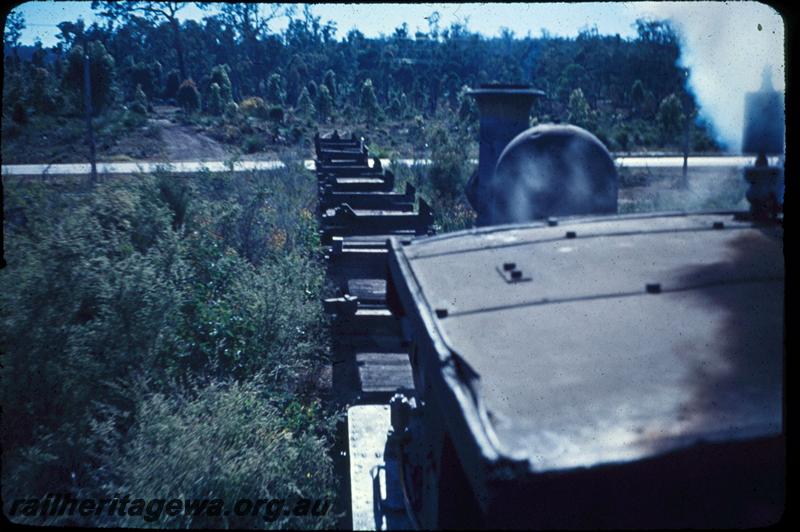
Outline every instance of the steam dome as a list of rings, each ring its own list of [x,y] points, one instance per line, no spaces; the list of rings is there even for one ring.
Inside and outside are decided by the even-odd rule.
[[[618,185],[617,171],[612,158],[603,144],[593,135],[584,129],[570,125],[540,125],[522,132],[509,143],[500,155],[495,170],[489,197],[491,224],[524,222],[553,216],[616,213]]]

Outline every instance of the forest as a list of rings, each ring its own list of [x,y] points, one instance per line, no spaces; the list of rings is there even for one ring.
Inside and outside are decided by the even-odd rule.
[[[334,21],[323,22],[307,4],[301,11],[276,4],[266,11],[257,4],[226,4],[200,21],[177,19],[183,2],[93,2],[103,23],[85,27],[82,20],[60,22],[57,46],[19,46],[20,20],[8,19],[4,45],[5,67],[3,94],[3,155],[16,160],[17,139],[31,150],[38,137],[31,130],[72,129],[71,119],[79,119],[83,111],[82,55],[87,47],[91,62],[92,108],[110,145],[121,132],[140,129],[147,133],[143,119],[157,101],[182,107],[185,121],[204,128],[211,136],[248,154],[277,147],[302,145],[317,126],[358,123],[367,130],[372,146],[405,156],[429,152],[430,142],[419,130],[441,123],[451,130],[462,129],[469,144],[476,141],[477,113],[465,90],[486,82],[529,83],[546,93],[532,112],[532,122],[570,122],[594,132],[612,151],[677,151],[708,152],[720,149],[709,126],[697,120],[697,102],[686,86],[687,71],[677,64],[681,52],[678,36],[665,21],[637,20],[635,38],[600,35],[594,27],[582,30],[576,38],[516,35],[506,30],[498,37],[486,37],[470,31],[467,20],[440,28],[437,12],[428,17],[428,31],[411,34],[406,23],[389,35],[371,39],[354,29],[339,37]],[[280,17],[291,17],[286,29],[275,33],[269,27]]]
[[[2,343],[3,501],[67,492],[86,498],[131,493],[139,497],[294,497],[335,500],[338,487],[330,451],[343,406],[329,400],[330,336],[321,300],[326,290],[315,217],[316,178],[299,163],[310,156],[313,133],[352,129],[366,137],[372,154],[390,158],[430,157],[432,166],[398,171],[398,180],[412,180],[434,207],[440,232],[469,226],[474,218],[461,191],[477,154],[478,113],[466,89],[490,82],[527,83],[547,93],[531,112],[531,123],[568,122],[587,128],[615,152],[713,152],[721,150],[709,125],[698,120],[698,104],[686,85],[687,71],[679,66],[680,41],[668,22],[637,20],[635,38],[601,35],[590,27],[574,38],[539,35],[487,37],[469,30],[468,20],[441,27],[437,12],[428,17],[428,31],[411,33],[405,23],[391,34],[369,39],[356,29],[339,36],[335,22],[321,20],[309,6],[224,4],[201,21],[179,19],[181,2],[92,2],[102,22],[86,26],[82,20],[58,22],[58,44],[50,48],[20,44],[25,19],[12,11],[5,21],[2,114],[3,163],[86,162],[83,61],[88,54],[93,121],[100,160],[160,159],[167,141],[154,119],[192,129],[230,148],[230,157],[268,155],[291,161],[284,171],[177,176],[158,173],[129,179],[4,182],[4,268],[0,275],[0,339]],[[288,515],[267,524],[259,517],[218,520],[163,515],[157,522],[132,521],[126,516],[25,516],[24,523],[95,526],[331,528],[343,509],[337,507],[326,516],[310,520]],[[291,18],[285,31],[272,30],[279,17]]]

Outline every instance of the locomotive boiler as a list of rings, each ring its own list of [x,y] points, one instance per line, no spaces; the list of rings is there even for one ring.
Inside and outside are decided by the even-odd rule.
[[[349,411],[349,452],[354,528],[592,528],[760,526],[776,522],[784,511],[785,444],[783,432],[784,275],[782,213],[782,170],[762,162],[748,172],[750,211],[617,215],[618,178],[613,160],[598,138],[575,126],[549,124],[528,129],[528,109],[539,93],[526,86],[490,85],[472,91],[481,111],[480,164],[466,191],[478,214],[477,228],[432,236],[432,213],[423,201],[415,212],[412,187],[403,194],[390,192],[392,177],[378,163],[355,170],[341,170],[364,158],[363,142],[337,137],[316,139],[323,231],[330,276],[341,288],[341,296],[325,301],[343,338],[339,351],[354,359],[352,379],[360,389]],[[754,125],[745,136],[762,154],[782,152],[783,135],[771,134],[771,141],[750,141],[764,134]],[[761,105],[771,97],[750,97]]]

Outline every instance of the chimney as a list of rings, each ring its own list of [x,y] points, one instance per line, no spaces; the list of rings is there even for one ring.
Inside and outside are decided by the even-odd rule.
[[[467,197],[478,214],[477,226],[486,225],[489,219],[487,201],[489,189],[497,161],[507,144],[519,134],[529,128],[529,115],[534,99],[545,94],[527,85],[493,84],[481,84],[479,88],[467,92],[476,99],[480,114],[479,166],[477,174],[473,175],[467,186]]]

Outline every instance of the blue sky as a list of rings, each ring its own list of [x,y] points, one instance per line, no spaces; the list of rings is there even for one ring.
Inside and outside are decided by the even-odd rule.
[[[312,12],[324,21],[331,20],[337,22],[337,36],[342,38],[351,28],[356,27],[367,36],[377,36],[381,33],[390,34],[405,21],[412,33],[417,30],[427,31],[428,23],[425,18],[436,10],[441,14],[440,26],[445,27],[451,23],[468,17],[469,28],[488,36],[499,34],[500,28],[507,27],[521,37],[529,33],[538,37],[543,29],[555,35],[574,36],[583,28],[596,25],[601,34],[635,35],[632,25],[636,18],[647,12],[642,4],[598,2],[585,4],[565,3],[533,4],[525,3],[377,4],[312,4]],[[38,36],[46,47],[55,44],[56,24],[64,20],[75,20],[80,16],[89,24],[95,19],[90,2],[66,1],[31,1],[14,8],[24,14],[28,26],[23,35],[22,44],[32,44]],[[200,19],[209,14],[190,4],[179,13],[182,18]],[[287,24],[284,19],[274,25],[278,31]]]

